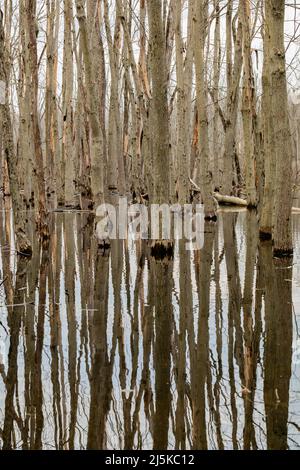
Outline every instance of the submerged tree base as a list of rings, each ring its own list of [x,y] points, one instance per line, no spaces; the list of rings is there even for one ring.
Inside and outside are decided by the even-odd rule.
[[[212,214],[205,214],[205,218],[204,216],[205,221],[212,222],[217,222],[218,218],[216,214],[214,213],[210,213]]]
[[[106,239],[107,240],[98,240],[97,245],[98,243],[98,250],[101,252],[102,256],[105,256],[109,254],[111,246],[110,240]]]
[[[267,229],[268,228],[264,229],[260,229],[259,233],[259,237],[261,241],[268,241],[272,240],[272,233],[271,229]]]
[[[151,249],[151,255],[154,259],[159,260],[169,259],[173,259],[174,253],[174,245],[172,241],[166,240],[157,240],[152,242]]]

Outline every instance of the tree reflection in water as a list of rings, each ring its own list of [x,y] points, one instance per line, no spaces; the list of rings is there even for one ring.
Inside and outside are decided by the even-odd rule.
[[[52,215],[52,235],[48,246],[38,247],[36,241],[33,259],[17,258],[13,246],[9,212],[2,210],[0,214],[1,231],[0,326],[1,349],[0,382],[0,441],[2,449],[168,449],[283,449],[299,447],[300,406],[299,389],[299,367],[293,359],[293,344],[297,341],[300,301],[300,288],[297,275],[300,263],[297,253],[300,247],[298,220],[294,219],[295,263],[273,259],[271,246],[267,243],[260,244],[257,238],[256,214],[252,213],[224,213],[217,225],[206,223],[204,246],[200,251],[187,251],[184,241],[176,242],[173,259],[156,260],[152,258],[146,241],[113,241],[109,251],[100,251],[93,236],[93,221],[88,213],[66,213]]]

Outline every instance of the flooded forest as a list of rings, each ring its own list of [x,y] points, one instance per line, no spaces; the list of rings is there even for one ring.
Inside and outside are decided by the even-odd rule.
[[[300,445],[300,11],[297,0],[0,0],[0,450],[298,450]]]

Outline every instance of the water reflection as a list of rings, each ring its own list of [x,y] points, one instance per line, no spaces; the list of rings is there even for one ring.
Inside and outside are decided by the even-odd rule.
[[[206,223],[204,247],[199,251],[187,251],[184,241],[176,243],[174,258],[157,261],[152,258],[146,241],[113,241],[109,251],[100,251],[93,236],[93,222],[89,213],[58,213],[52,215],[52,236],[49,246],[39,247],[35,241],[33,258],[29,260],[16,257],[11,231],[10,211],[2,210],[0,214],[0,345],[0,444],[3,449],[168,449],[277,449],[298,448],[300,444],[300,390],[297,346],[300,302],[299,270],[300,262],[299,217],[294,220],[296,251],[293,265],[272,258],[272,246],[258,243],[256,213],[223,213],[217,226]]]

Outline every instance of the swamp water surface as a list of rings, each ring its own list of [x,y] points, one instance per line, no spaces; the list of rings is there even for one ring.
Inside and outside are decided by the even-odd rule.
[[[255,213],[222,213],[217,225],[206,224],[204,245],[201,251],[187,251],[184,241],[176,242],[173,260],[156,261],[150,256],[146,241],[112,241],[111,249],[104,254],[98,251],[88,213],[56,213],[51,217],[51,241],[48,251],[35,245],[32,260],[18,257],[13,246],[10,216],[4,211],[0,211],[0,447],[17,449],[208,449],[297,449],[300,445],[300,217],[294,215],[293,224],[295,248],[294,259],[287,262],[272,259],[272,246],[258,243]]]

